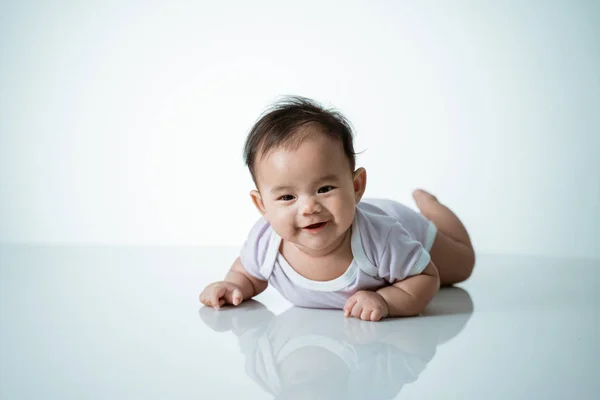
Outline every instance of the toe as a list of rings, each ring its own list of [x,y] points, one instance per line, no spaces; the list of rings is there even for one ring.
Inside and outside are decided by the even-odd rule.
[[[416,189],[413,193],[413,197],[416,201],[417,205],[422,202],[433,201],[438,201],[437,198],[430,193],[422,189]]]

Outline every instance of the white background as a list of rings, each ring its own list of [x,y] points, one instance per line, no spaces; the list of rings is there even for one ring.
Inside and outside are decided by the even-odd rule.
[[[0,242],[132,244],[240,245],[257,215],[247,194],[253,185],[241,157],[245,135],[262,111],[282,94],[308,96],[342,111],[356,128],[356,151],[365,150],[357,162],[368,170],[368,197],[388,196],[411,205],[410,191],[419,186],[429,189],[462,217],[479,252],[537,254],[565,257],[600,258],[600,164],[598,153],[600,146],[600,3],[593,1],[512,1],[370,1],[325,2],[321,1],[135,2],[0,2]]]

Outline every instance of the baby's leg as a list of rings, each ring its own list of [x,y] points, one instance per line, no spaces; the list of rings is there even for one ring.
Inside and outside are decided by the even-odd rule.
[[[438,231],[430,252],[431,257],[439,272],[441,285],[450,285],[468,279],[472,272],[475,262],[475,254],[468,234],[464,226],[455,214],[448,208],[439,202],[436,197],[423,190],[416,190],[413,195],[417,205],[423,215],[434,223]]]

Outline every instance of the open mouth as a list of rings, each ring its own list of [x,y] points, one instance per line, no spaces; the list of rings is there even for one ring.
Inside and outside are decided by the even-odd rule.
[[[305,227],[304,229],[312,230],[316,230],[321,228],[327,224],[327,222],[321,222],[319,223],[313,224]]]

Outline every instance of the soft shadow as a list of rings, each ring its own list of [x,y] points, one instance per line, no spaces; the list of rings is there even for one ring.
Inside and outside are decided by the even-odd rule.
[[[245,372],[259,385],[276,399],[289,399],[374,398],[391,399],[397,396],[404,385],[416,381],[435,354],[438,346],[457,336],[465,326],[473,311],[473,304],[468,293],[459,287],[443,288],[421,317],[389,319],[374,323],[344,317],[340,310],[318,310],[293,307],[276,316],[262,304],[255,301],[248,301],[235,308],[225,308],[219,311],[204,307],[200,311],[201,320],[212,329],[219,332],[232,331],[238,338],[240,350],[245,355]]]
[[[446,342],[457,336],[465,326],[474,311],[474,305],[471,297],[467,291],[459,287],[445,287],[440,290],[420,318],[424,318],[423,324],[432,323],[438,332],[438,343],[441,344]],[[429,320],[423,317],[444,317],[442,318],[433,318]]]

